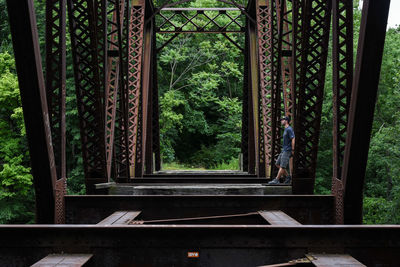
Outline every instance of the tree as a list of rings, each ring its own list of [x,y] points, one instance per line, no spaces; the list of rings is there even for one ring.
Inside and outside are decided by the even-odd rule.
[[[29,167],[29,157],[27,149],[26,135],[25,131],[20,98],[17,78],[15,74],[15,66],[13,58],[7,53],[0,53],[0,153],[0,223],[24,223],[32,221],[33,217],[33,201],[32,178]]]

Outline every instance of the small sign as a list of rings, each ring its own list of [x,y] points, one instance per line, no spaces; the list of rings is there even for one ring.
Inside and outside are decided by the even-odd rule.
[[[188,252],[187,256],[188,254],[188,258],[198,258],[199,256],[199,252]]]

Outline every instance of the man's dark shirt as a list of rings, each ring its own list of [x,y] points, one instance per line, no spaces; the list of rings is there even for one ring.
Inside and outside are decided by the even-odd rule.
[[[287,126],[289,127],[285,128],[283,136],[283,151],[289,152],[293,151],[292,150],[291,140],[295,137],[294,132],[291,126]]]

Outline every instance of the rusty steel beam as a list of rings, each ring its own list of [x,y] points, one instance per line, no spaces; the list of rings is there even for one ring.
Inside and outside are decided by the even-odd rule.
[[[68,224],[86,224],[97,223],[114,212],[120,210],[143,210],[142,216],[149,218],[153,218],[194,217],[215,214],[221,214],[225,211],[236,213],[250,212],[261,210],[273,210],[278,207],[283,211],[303,224],[334,224],[334,199],[332,195],[248,195],[139,195],[101,195],[89,196],[81,195],[79,196],[66,196],[66,211]],[[134,179],[135,184],[141,183],[149,177],[142,179]],[[250,179],[255,183],[258,178]]]
[[[52,138],[53,148],[58,179],[66,178],[66,142],[65,133],[66,129],[65,112],[66,90],[65,86],[66,78],[66,45],[65,41],[66,19],[66,0],[47,0],[46,3],[46,84],[47,100]]]
[[[247,19],[247,25],[246,34],[248,49],[248,97],[249,117],[248,115],[249,130],[248,134],[249,136],[248,149],[249,171],[250,174],[257,174],[259,177],[260,169],[259,132],[259,104],[260,100],[259,93],[259,86],[260,82],[258,60],[257,27],[257,23],[251,23],[250,19]],[[252,17],[257,18],[257,7],[255,1],[249,7],[249,13]]]
[[[249,33],[245,32],[245,42],[243,55],[244,57],[243,78],[242,113],[241,143],[242,163],[243,168],[242,171],[249,172],[251,171],[250,165],[250,161],[251,155],[249,155],[249,139],[251,135],[250,133],[249,120],[250,113],[249,96],[249,76],[248,57],[249,53],[248,42],[248,34]],[[248,23],[246,18],[246,25]]]
[[[282,3],[278,0],[271,0],[271,14],[273,18],[271,28],[272,26],[272,34],[273,38],[271,40],[272,49],[271,52],[273,60],[272,61],[271,69],[274,77],[272,86],[273,96],[272,127],[272,137],[271,166],[270,177],[276,177],[278,170],[275,164],[275,162],[281,150],[281,135],[282,137],[281,123],[282,111],[284,110],[282,94],[281,72],[282,46],[283,37],[282,36],[283,22],[282,24],[283,16],[283,12]]]
[[[156,32],[161,34],[170,33],[239,33],[244,31],[243,18],[240,9],[234,8],[163,8],[157,16]],[[216,20],[221,18],[224,19],[224,24],[220,25]],[[204,23],[198,23],[199,20],[204,21]],[[178,25],[176,21],[180,21]],[[175,22],[172,21],[173,18]]]
[[[281,66],[281,75],[283,95],[284,108],[284,112],[286,116],[290,116],[292,119],[292,124],[295,116],[294,109],[294,98],[293,94],[294,86],[293,75],[294,69],[292,56],[293,36],[293,19],[292,21],[293,13],[293,4],[291,0],[280,0],[281,5],[282,18],[277,21],[281,23],[280,27],[282,30],[281,39],[282,37]],[[278,2],[279,0],[275,0]]]
[[[277,22],[283,17],[281,13],[281,4],[274,0],[258,1],[257,12],[259,69],[260,73],[260,142],[260,151],[259,176],[264,177],[271,177],[276,175],[276,167],[274,161],[280,150],[280,123],[281,109],[280,66],[282,39],[281,32],[282,23]]]
[[[173,225],[167,225],[66,225],[62,226],[46,225],[40,226],[12,225],[0,226],[0,232],[2,239],[0,246],[0,266],[29,266],[48,255],[50,251],[54,253],[91,253],[93,266],[236,266],[262,266],[301,258],[315,250],[331,254],[344,251],[367,266],[398,266],[398,255],[400,251],[400,226],[315,226],[237,225]],[[198,258],[189,258],[187,253],[193,251],[200,253]],[[326,264],[318,266],[353,266],[355,265]],[[297,266],[308,266],[303,263]]]
[[[107,34],[108,40],[108,49],[107,80],[105,89],[105,122],[106,146],[107,168],[107,176],[108,180],[110,182],[114,151],[114,144],[117,104],[117,100],[120,88],[124,86],[124,76],[119,74],[122,72],[121,66],[123,62],[122,53],[123,48],[122,45],[123,20],[124,18],[123,14],[125,9],[125,0],[109,0],[109,10],[107,11],[108,17],[112,16],[107,23],[112,26],[110,30]]]
[[[344,185],[344,224],[357,224],[362,223],[363,190],[373,119],[375,105],[379,81],[386,31],[390,0],[364,0],[363,4],[361,25],[357,56],[350,105],[350,110],[347,129],[346,143],[341,177]]]
[[[66,89],[65,85],[66,81],[66,0],[46,0],[46,83],[47,101],[52,139],[52,143],[54,154],[55,163],[57,175],[57,179],[54,192],[55,196],[55,223],[65,223],[64,195],[66,194],[66,119],[65,115],[66,109]]]
[[[319,0],[301,1],[302,6],[301,16],[296,17],[297,21],[302,23],[295,23],[296,31],[301,31],[301,42],[300,51],[301,56],[299,82],[297,89],[297,101],[295,125],[294,129],[296,137],[294,159],[293,182],[293,193],[312,194],[314,191],[314,187],[319,138],[324,86],[327,60],[331,13],[331,1]]]
[[[135,177],[142,177],[145,172],[145,165],[148,135],[151,139],[151,134],[148,134],[151,127],[147,124],[152,124],[151,117],[151,110],[149,110],[149,106],[151,106],[151,76],[152,46],[154,26],[153,23],[148,23],[143,30],[143,57],[142,68],[143,68],[141,97],[140,128],[139,132],[141,141],[140,146],[138,141],[136,160],[135,173]]]
[[[157,32],[153,31],[153,38],[152,45],[153,43],[152,52],[153,57],[152,60],[152,150],[154,157],[154,165],[153,169],[156,171],[161,171],[161,160],[160,141],[160,137],[159,114],[159,98],[158,87],[157,64],[157,56],[156,37],[156,33]]]
[[[272,68],[274,56],[273,55],[273,25],[272,8],[270,0],[266,0],[264,1],[258,1],[257,12],[257,25],[259,66],[260,78],[260,119],[260,132],[259,136],[260,140],[259,171],[259,176],[263,177],[270,176],[273,163],[272,161],[273,129],[272,121],[273,119],[273,105],[274,97],[273,86],[275,77]]]
[[[226,39],[243,52],[244,49],[234,40],[226,34],[231,33],[243,33],[245,30],[245,21],[246,17],[241,14],[239,8],[163,8],[161,13],[157,13],[156,19],[153,24],[156,25],[156,32],[160,34],[174,34],[158,48],[156,52],[160,51],[180,34],[189,33],[211,33],[222,34]],[[221,17],[229,20],[222,25],[218,24],[216,20]],[[235,11],[240,13],[239,14],[230,14]],[[216,15],[209,13],[211,12],[216,13]],[[177,18],[180,22],[176,22]],[[174,19],[175,23],[171,20]]]
[[[108,44],[107,27],[108,21],[107,16],[108,4],[108,0],[87,0],[89,13],[91,13],[93,19],[92,24],[92,28],[94,35],[92,40],[95,41],[92,43],[93,47],[97,47],[97,57],[98,63],[97,65],[99,78],[100,90],[100,100],[103,106],[103,113],[104,115],[105,103],[105,92],[108,80],[107,74],[108,72]]]
[[[76,1],[68,0],[68,10],[70,26],[70,30],[73,59],[78,111],[80,122],[82,150],[82,154],[84,166],[86,190],[89,194],[94,192],[94,184],[107,181],[104,123],[102,93],[101,86],[105,84],[101,81],[102,74],[99,72],[105,67],[100,65],[102,58],[107,54],[99,55],[98,37],[100,34],[101,30],[97,30],[98,25],[98,21],[106,18],[97,18],[97,10],[94,0],[80,0]]]
[[[147,133],[148,133],[146,146],[145,165],[146,168],[145,173],[147,174],[151,174],[155,171],[159,171],[161,168],[160,141],[159,140],[159,118],[158,95],[157,72],[157,62],[156,35],[156,31],[152,30],[152,35],[151,48],[150,77],[148,111],[148,116]],[[155,17],[154,19],[151,25],[155,25]]]
[[[129,52],[129,31],[131,18],[130,1],[125,1],[125,6],[120,15],[125,19],[121,19],[122,23],[119,28],[123,29],[117,34],[121,35],[118,38],[118,44],[121,49],[119,49],[119,57],[120,59],[119,64],[120,74],[119,72],[120,82],[119,90],[117,95],[115,136],[114,141],[114,158],[113,162],[114,170],[114,175],[119,182],[126,181],[125,177],[129,177],[129,161],[128,163],[129,153],[127,144],[128,136],[128,103],[127,99],[129,70],[128,66]]]
[[[153,68],[154,64],[153,60],[154,56],[153,54],[154,50],[153,50],[155,38],[154,40],[154,31],[151,31],[151,41],[149,47],[145,47],[150,49],[150,55],[148,71],[148,79],[149,79],[148,83],[147,110],[147,117],[146,115],[147,121],[145,126],[146,128],[146,141],[143,145],[145,146],[144,161],[144,170],[143,174],[152,174],[153,170],[153,100],[155,96],[153,89],[153,81],[154,83],[153,74]],[[154,25],[152,22],[147,25]],[[145,88],[142,89],[145,90]]]
[[[154,98],[158,98],[158,94],[159,93],[155,94],[154,85],[154,69],[157,68],[156,62],[154,61],[155,55],[155,46],[156,38],[155,25],[156,19],[154,18],[152,22],[148,24],[150,33],[150,43],[149,48],[150,50],[148,82],[147,113],[146,138],[144,160],[144,174],[148,175],[153,173],[155,162],[155,154],[153,154],[153,145],[154,137],[153,135],[154,131],[153,127],[155,123],[154,122],[154,102],[153,104]],[[145,5],[146,5],[147,16],[153,12],[153,5],[151,0],[147,0]]]
[[[150,21],[164,9],[173,7],[174,6],[186,3],[191,1],[193,0],[183,0],[172,2],[174,0],[168,0],[163,3],[161,7],[155,9],[149,17],[145,19],[145,24],[149,23]],[[252,14],[253,11],[251,9],[252,7],[246,9],[243,5],[238,4],[236,1],[230,0],[218,0],[216,1],[235,6],[236,8],[240,10],[242,14],[243,14],[247,17],[247,21],[248,20],[254,24],[256,24],[255,18],[254,14]],[[247,6],[251,6],[251,4]]]
[[[55,198],[55,210],[54,223],[57,224],[65,224],[65,197],[67,194],[67,179],[65,178],[61,178],[56,181],[55,186],[54,192]]]
[[[333,4],[332,8],[333,14],[333,49],[332,53],[333,69],[333,159],[332,193],[335,195],[336,211],[336,224],[343,224],[343,184],[341,180],[341,173],[345,146],[348,118],[352,88],[353,76],[353,0],[333,0]]]
[[[22,104],[29,149],[32,172],[35,187],[36,209],[36,222],[41,224],[46,223],[54,223],[55,215],[55,186],[57,178],[53,149],[52,145],[50,124],[42,66],[39,46],[36,20],[33,1],[32,0],[18,1],[8,0],[7,5],[8,15],[12,38]]]
[[[293,108],[292,109],[293,114],[292,121],[292,126],[296,125],[296,111],[298,99],[298,89],[300,85],[300,74],[302,54],[303,48],[302,50],[303,43],[302,18],[304,10],[304,0],[287,0],[287,7],[291,6],[292,12],[292,18],[291,22],[292,36],[291,45],[288,47],[291,47],[291,61],[292,70],[290,78],[292,82],[291,91],[291,96]],[[294,159],[297,153],[295,150],[294,155]]]
[[[137,152],[139,145],[141,148],[142,140],[138,136],[140,133],[139,125],[140,115],[139,117],[140,107],[142,68],[143,45],[145,5],[142,1],[137,1],[130,9],[130,22],[129,26],[128,53],[128,88],[127,92],[128,116],[127,114],[128,124],[127,128],[128,136],[127,148],[128,152],[129,176],[130,178],[136,177],[135,169],[137,164]]]

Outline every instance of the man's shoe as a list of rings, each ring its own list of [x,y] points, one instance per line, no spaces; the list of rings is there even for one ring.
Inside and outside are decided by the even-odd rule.
[[[291,184],[291,181],[292,179],[290,175],[288,176],[287,176],[284,182],[284,184]]]
[[[275,179],[277,178],[274,179],[267,184],[271,185],[280,184],[279,179]]]

